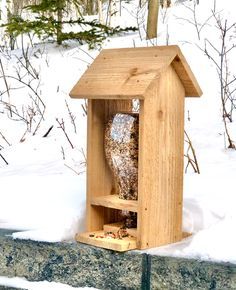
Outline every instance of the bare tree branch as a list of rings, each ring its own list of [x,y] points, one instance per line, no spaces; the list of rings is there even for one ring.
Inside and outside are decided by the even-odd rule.
[[[1,153],[0,152],[0,156],[6,164],[6,165],[10,165],[9,164],[6,159],[5,159]]]
[[[8,96],[8,103],[11,104],[10,94],[9,92],[9,88],[6,77],[2,62],[1,57],[0,60],[0,65],[2,73],[2,76],[6,87],[6,91]],[[12,116],[11,105],[10,107],[9,105],[9,110],[11,118]]]
[[[74,147],[65,129],[65,126],[64,121],[62,118],[60,122],[59,120],[60,119],[56,118],[57,123],[59,124],[59,128],[61,128],[64,133],[66,137],[66,138],[71,146],[72,149],[74,149]]]
[[[11,146],[11,145],[3,134],[0,132],[0,134],[3,140],[10,146]]]
[[[189,137],[186,131],[184,131],[185,135],[187,139],[184,141],[187,142],[188,146],[187,152],[184,156],[188,159],[188,161],[187,165],[185,169],[185,172],[187,172],[187,169],[189,165],[191,165],[195,173],[201,174],[200,173],[200,171],[196,155],[195,150]],[[192,154],[193,158],[190,157],[189,150]]]
[[[75,122],[76,116],[74,116],[70,109],[68,104],[66,100],[65,99],[66,108],[67,106],[68,113],[70,117],[71,122],[74,128],[74,132],[77,133],[77,130]]]

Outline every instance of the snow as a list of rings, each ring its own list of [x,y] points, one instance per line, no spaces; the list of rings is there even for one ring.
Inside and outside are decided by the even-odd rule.
[[[73,290],[82,289],[93,290],[97,288],[87,287],[79,288],[75,287],[71,287],[71,286],[60,283],[43,281],[41,282],[30,282],[22,278],[15,277],[17,278],[0,277],[0,288],[1,286],[2,285],[12,287],[21,288],[31,290],[47,290],[51,289],[60,290]]]
[[[29,50],[31,62],[40,74],[40,78],[32,80],[32,87],[36,87],[46,107],[44,118],[35,134],[33,134],[40,116],[36,115],[31,132],[26,132],[26,124],[22,121],[11,121],[8,110],[0,103],[0,131],[12,146],[8,146],[0,134],[0,144],[3,148],[0,152],[10,164],[6,165],[0,157],[0,179],[1,185],[0,200],[0,228],[8,228],[15,229],[14,238],[28,239],[53,242],[73,239],[75,233],[84,231],[86,189],[85,172],[83,151],[86,147],[86,118],[81,107],[82,101],[69,99],[68,93],[88,66],[99,53],[99,49],[89,51],[87,45],[80,46],[70,41],[68,47],[59,47],[53,44],[38,44]],[[236,224],[236,216],[235,209],[236,199],[234,179],[236,172],[236,150],[227,149],[221,114],[219,91],[219,83],[215,68],[200,49],[206,37],[218,46],[219,38],[212,17],[202,30],[198,41],[195,27],[186,21],[193,16],[188,8],[194,3],[185,1],[186,8],[181,5],[174,6],[159,18],[159,36],[155,42],[159,45],[172,44],[178,44],[186,57],[204,93],[200,99],[186,98],[186,117],[185,128],[189,135],[195,148],[201,174],[192,173],[190,166],[185,176],[184,189],[183,230],[194,234],[178,243],[145,251],[153,254],[195,258],[236,263],[236,253],[235,249],[236,238],[233,230]],[[130,4],[126,3],[121,15],[117,19],[128,25],[141,24],[141,38],[138,32],[110,38],[103,44],[103,48],[143,46],[151,46],[152,42],[145,39],[143,24],[145,17],[145,9],[138,10],[136,2],[132,0]],[[10,100],[21,112],[23,104],[25,109],[33,103],[28,94],[35,96],[29,88],[20,88],[11,92]],[[18,49],[5,56],[2,51],[1,60],[8,75],[16,75],[22,50]],[[211,13],[214,1],[201,1],[195,10],[200,23],[204,23]],[[232,23],[234,15],[235,1],[228,0],[226,5],[217,0],[217,10]],[[236,141],[236,127],[234,122],[229,126],[232,139]],[[71,145],[55,118],[60,121],[64,120],[65,130],[70,139]],[[72,113],[76,118],[74,127],[64,101],[66,100]],[[16,81],[8,79],[11,88],[23,86]],[[230,64],[234,63],[235,53],[233,49],[230,58]],[[46,138],[42,137],[53,124],[53,129]],[[1,91],[5,90],[4,83],[0,80]],[[1,100],[6,101],[8,97],[4,93]],[[21,74],[25,73],[22,67]],[[235,39],[231,38],[233,44]]]

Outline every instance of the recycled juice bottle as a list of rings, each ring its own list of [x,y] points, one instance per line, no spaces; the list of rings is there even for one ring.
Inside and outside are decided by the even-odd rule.
[[[139,126],[139,113],[120,112],[113,115],[111,117],[108,121],[105,128],[105,138],[104,142],[105,146],[105,155],[110,168],[113,174],[115,182],[117,186],[119,198],[127,200],[138,200],[138,148]],[[137,214],[125,211],[123,212],[126,217],[125,223],[127,227],[135,227],[137,222]]]

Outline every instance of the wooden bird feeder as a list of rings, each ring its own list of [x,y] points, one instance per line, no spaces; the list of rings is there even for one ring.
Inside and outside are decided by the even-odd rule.
[[[81,242],[118,251],[124,251],[132,249],[144,249],[163,245],[179,241],[183,238],[182,226],[183,182],[184,132],[184,97],[199,97],[202,92],[190,68],[178,46],[160,46],[156,47],[111,49],[103,50],[69,93],[72,98],[88,98],[87,170],[87,233],[76,234],[76,239]],[[104,156],[104,125],[111,114],[132,110],[132,99],[139,99],[140,103],[139,116],[138,184],[138,200],[123,200],[118,197],[112,175]],[[100,235],[105,231],[117,231],[121,225],[117,222],[117,214],[118,210],[137,212],[137,229],[128,229],[129,237],[121,239],[104,238]]]

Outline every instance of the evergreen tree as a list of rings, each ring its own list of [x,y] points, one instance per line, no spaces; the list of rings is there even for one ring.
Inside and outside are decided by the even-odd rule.
[[[40,4],[29,5],[24,8],[36,15],[33,20],[25,19],[18,15],[13,15],[8,23],[4,25],[8,34],[16,37],[21,34],[30,33],[34,33],[40,38],[44,39],[50,37],[55,38],[58,44],[60,44],[64,41],[70,39],[77,39],[80,43],[87,42],[91,48],[98,43],[101,43],[106,37],[123,31],[136,30],[134,27],[128,27],[123,29],[119,27],[112,28],[95,21],[86,21],[81,17],[77,19],[68,19],[68,12],[67,10],[68,4],[72,4],[77,10],[79,14],[80,7],[77,0],[41,0]],[[63,26],[67,24],[71,26],[76,25],[80,25],[80,32],[63,32]],[[86,30],[82,29],[86,26]]]

